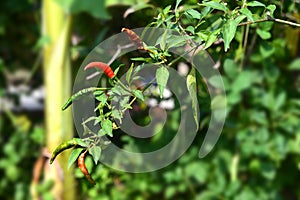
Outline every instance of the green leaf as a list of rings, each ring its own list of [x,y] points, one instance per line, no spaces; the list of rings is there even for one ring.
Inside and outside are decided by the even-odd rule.
[[[249,2],[248,1],[247,6],[254,7],[264,7],[266,6],[262,3],[258,1],[251,1],[253,2]]]
[[[84,0],[55,0],[66,12],[75,13],[86,12],[94,17],[102,19],[109,19],[111,18],[107,11],[106,12],[105,1],[93,0],[86,1]]]
[[[290,64],[288,68],[291,70],[300,70],[300,58],[295,59],[291,64]]]
[[[75,140],[76,142],[79,146],[85,147],[88,147],[88,145],[80,138],[73,138],[74,142]]]
[[[111,113],[111,116],[115,119],[121,120],[119,121],[122,122],[122,116],[123,116],[121,111],[116,109],[113,109]]]
[[[222,32],[224,42],[224,46],[225,52],[229,49],[231,41],[232,41],[235,35],[238,23],[234,20],[227,20],[225,24],[223,25],[222,29],[221,33]]]
[[[85,148],[76,148],[74,149],[73,149],[70,155],[68,162],[68,170],[69,170],[73,163],[76,161],[80,154],[84,149]]]
[[[190,10],[187,10],[186,9],[185,14],[189,15],[194,19],[201,19],[201,13],[196,10],[192,9],[188,9]]]
[[[250,10],[246,8],[241,8],[243,9],[238,10],[243,14],[252,22],[254,21],[252,15],[253,15],[251,11]]]
[[[92,155],[93,159],[95,164],[97,165],[98,161],[100,161],[101,153],[101,147],[96,145],[95,145],[90,148],[89,149],[89,154]]]
[[[113,129],[113,125],[111,121],[107,119],[105,121],[104,119],[101,123],[101,126],[102,128],[106,133],[108,135],[111,137],[113,137],[112,131]]]
[[[223,82],[221,76],[216,75],[211,77],[208,79],[208,82],[213,86],[217,88],[222,88],[223,86]]]
[[[267,31],[263,30],[259,28],[257,28],[256,31],[259,36],[263,39],[266,40],[266,39],[270,39],[271,37],[271,33]]]
[[[186,44],[189,39],[191,39],[191,37],[189,36],[182,36],[172,35],[171,37],[167,39],[168,49],[174,47],[178,47],[183,45]],[[191,27],[190,25],[189,27]]]
[[[165,88],[168,81],[169,76],[169,72],[167,68],[165,67],[161,67],[157,69],[156,74],[156,80],[159,88],[160,94],[160,98],[164,97],[163,96],[164,88]]]
[[[187,79],[187,88],[189,93],[192,100],[192,103],[193,115],[196,125],[198,131],[199,128],[199,112],[197,96],[197,90],[196,75],[195,68],[192,68],[191,72],[188,74]]]
[[[211,102],[211,109],[214,110],[222,109],[226,108],[227,103],[226,102],[226,97],[223,95],[218,95],[214,97]]]
[[[133,69],[134,65],[134,63],[132,63],[129,69],[126,74],[126,80],[129,85],[130,83],[130,81]]]
[[[141,3],[135,4],[130,7],[124,12],[123,17],[125,18],[129,15],[133,13],[141,10],[146,8],[150,8],[152,7],[153,9],[153,5],[143,2]]]
[[[193,34],[195,34],[195,28],[192,26],[188,26],[186,29],[186,31],[188,31]]]
[[[270,12],[270,14],[273,14],[276,8],[276,5],[272,5],[274,4],[267,6],[267,8]]]
[[[229,12],[229,9],[224,5],[220,3],[212,1],[208,2],[204,2],[203,4],[208,7],[210,7],[214,9],[224,11],[225,13]]]
[[[286,101],[286,93],[284,92],[282,92],[276,97],[274,105],[274,109],[272,110],[277,111],[284,105],[284,104]]]
[[[100,102],[103,107],[107,101],[107,95],[103,92],[102,91],[98,94],[96,94],[94,93],[96,99]]]
[[[220,31],[220,29],[218,29],[214,31],[209,34],[207,39],[205,43],[204,49],[206,49],[212,45],[212,44],[218,40],[218,36]]]
[[[179,5],[182,1],[183,0],[176,0],[176,2],[175,11],[177,9]]]
[[[160,46],[163,51],[166,50],[166,43],[167,37],[168,29],[166,29],[161,38],[160,42]]]
[[[237,76],[238,72],[238,67],[236,63],[235,64],[234,60],[230,59],[226,59],[224,62],[224,70],[226,74],[229,78],[233,78]]]
[[[142,91],[140,90],[134,90],[133,92],[134,96],[141,100],[142,101],[144,101],[144,96]]]
[[[243,71],[237,76],[233,83],[232,88],[233,92],[235,92],[236,93],[241,91],[250,87],[253,81],[256,78],[254,73],[252,73],[248,71]]]
[[[275,48],[272,44],[264,42],[265,43],[261,43],[259,46],[259,49],[262,57],[264,58],[268,58],[269,57],[275,52]]]

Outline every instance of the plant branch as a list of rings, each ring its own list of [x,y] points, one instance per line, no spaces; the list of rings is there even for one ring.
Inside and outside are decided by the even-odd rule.
[[[239,24],[238,26],[241,26],[253,24],[263,22],[269,21],[273,21],[279,23],[280,23],[292,26],[299,27],[300,29],[300,24],[284,20],[271,17],[272,16],[268,15],[267,16],[266,18],[254,21],[250,21],[244,22]]]

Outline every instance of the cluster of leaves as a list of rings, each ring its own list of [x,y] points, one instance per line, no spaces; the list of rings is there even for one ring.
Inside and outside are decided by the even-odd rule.
[[[160,12],[150,26],[166,27],[176,30],[202,44],[215,60],[220,61],[223,80],[227,90],[228,114],[223,133],[213,152],[201,160],[197,156],[205,131],[205,126],[201,129],[191,148],[176,162],[164,169],[146,174],[131,174],[118,172],[101,165],[96,166],[91,157],[86,157],[86,166],[98,184],[92,188],[84,181],[79,182],[80,197],[87,199],[188,199],[299,199],[299,157],[300,131],[299,122],[299,58],[295,60],[299,53],[299,30],[272,22],[252,23],[268,16],[298,21],[300,4],[295,1],[272,1],[273,5],[267,5],[270,1],[232,1],[225,3],[221,1],[205,1],[199,4],[193,0],[181,2],[177,0],[177,5],[162,9],[157,5],[168,5],[169,2],[150,0],[147,4],[144,0],[131,7],[130,21],[117,20],[123,24],[99,22],[86,15],[78,15],[75,27],[77,34],[84,35],[86,39],[73,47],[72,52],[76,54],[88,45],[93,46],[107,34],[108,27],[118,32],[127,23],[138,25],[153,19],[144,17]],[[1,172],[0,196],[6,199],[22,199],[28,194],[30,178],[26,175],[32,172],[32,143],[28,138],[43,137],[42,130],[27,132],[18,131],[18,125],[12,130],[7,128],[6,121],[0,119],[1,141],[3,148],[0,161]],[[7,49],[14,45],[27,50],[33,45],[32,36],[39,29],[30,25],[30,33],[27,25],[14,28],[17,22],[22,18],[32,22],[34,17],[29,16],[28,2],[14,3],[10,2],[9,15],[4,12],[1,16],[3,23],[0,28],[1,34],[5,36],[1,59],[5,59],[11,67],[20,65],[31,66],[33,50],[25,52],[15,48],[17,54],[13,53],[8,58]],[[198,98],[200,105],[202,123],[209,120],[208,96],[203,90],[197,75]],[[164,140],[172,134],[171,130],[178,122],[178,107],[176,107],[163,130],[163,136],[153,138],[150,142]],[[139,149],[143,144],[136,143],[129,136],[124,136],[123,142],[128,149]],[[77,1],[67,1],[74,3],[72,12],[91,11],[74,6]],[[102,14],[97,6],[90,6],[96,15]],[[81,179],[84,175],[77,168],[74,175]],[[17,37],[25,32],[27,37]],[[96,41],[86,41],[94,37]],[[243,23],[249,23],[249,25],[239,26]],[[57,0],[62,5],[67,3]],[[122,10],[114,9],[120,14]],[[136,121],[145,120],[139,117]],[[144,12],[138,11],[145,8]],[[46,192],[45,188],[40,191]],[[213,84],[213,80],[208,80]],[[227,53],[222,52],[226,49]]]
[[[295,47],[291,44],[288,36],[282,37],[284,26],[273,22],[268,17],[275,17],[275,5],[266,5],[262,2],[255,1],[242,3],[238,5],[231,3],[226,4],[220,1],[205,1],[200,4],[182,5],[177,1],[176,7],[169,6],[163,9],[151,26],[160,27],[166,27],[192,38],[210,52],[213,57],[221,62],[222,77],[226,89],[228,114],[223,133],[213,153],[201,160],[197,159],[197,151],[203,137],[200,133],[205,133],[205,127],[201,130],[190,150],[175,163],[165,169],[149,174],[138,174],[132,175],[120,173],[103,167],[94,167],[91,162],[89,168],[94,170],[95,179],[106,181],[93,188],[82,187],[90,198],[98,197],[99,192],[103,199],[111,198],[120,199],[130,196],[139,199],[150,199],[154,198],[175,199],[191,198],[196,199],[292,199],[299,198],[299,194],[296,190],[297,186],[299,159],[299,134],[300,128],[297,122],[299,117],[299,78],[297,74],[299,69],[299,59],[292,61],[295,57],[294,51]],[[202,115],[202,122],[209,118],[209,111],[203,107],[203,91],[199,91],[198,95]],[[139,144],[130,143],[131,139],[127,138],[128,146],[139,148]],[[293,12],[294,5],[290,5],[288,12]],[[167,124],[165,128],[165,133],[169,134],[167,126],[173,126]],[[208,81],[211,85],[216,84],[213,79]],[[198,88],[202,87],[198,77]],[[108,191],[107,185],[114,185]],[[219,46],[223,41],[224,47]],[[278,6],[280,2],[273,2]],[[222,49],[228,53],[221,53]]]
[[[75,147],[70,156],[68,164],[68,169],[76,161],[81,153],[85,150],[92,156],[95,164],[97,165],[101,157],[101,152],[104,147],[110,143],[104,136],[113,137],[113,130],[119,129],[118,124],[122,124],[122,121],[124,113],[127,109],[132,109],[132,104],[137,100],[143,102],[145,101],[144,92],[155,83],[158,85],[159,93],[161,99],[168,81],[169,73],[166,63],[166,57],[170,56],[167,51],[162,51],[152,46],[148,46],[139,48],[149,53],[149,57],[145,58],[143,57],[131,58],[135,61],[143,61],[144,63],[136,67],[133,62],[126,74],[125,83],[121,82],[117,76],[120,69],[123,65],[121,65],[114,71],[113,76],[108,76],[110,85],[111,87],[100,88],[98,87],[85,88],[74,94],[66,103],[63,107],[63,111],[76,100],[92,92],[97,102],[97,105],[94,111],[98,116],[91,116],[82,123],[84,130],[82,137],[85,137],[82,140],[75,138],[59,145],[53,153],[50,163],[52,163],[56,156],[64,150],[70,147]],[[146,85],[141,88],[136,85],[134,81],[144,81],[146,77],[142,77],[138,74],[142,68],[143,69],[145,62],[149,62],[159,66],[156,71],[156,77],[148,83],[145,82]],[[101,128],[96,132],[91,131],[87,124],[93,121],[93,125],[99,124]],[[139,40],[138,43],[143,44],[141,40],[134,32],[130,31],[129,38]],[[111,70],[107,64],[105,68]],[[100,69],[105,71],[101,64]]]

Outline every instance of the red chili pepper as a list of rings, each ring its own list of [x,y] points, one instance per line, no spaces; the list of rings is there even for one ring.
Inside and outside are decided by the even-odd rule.
[[[129,38],[139,50],[145,50],[143,43],[141,39],[136,33],[131,30],[126,28],[122,28],[121,32],[122,30],[122,32],[126,32]]]
[[[102,62],[92,62],[88,64],[87,64],[84,69],[84,70],[94,67],[96,67],[100,69],[104,72],[104,74],[110,78],[113,78],[114,77],[114,73],[110,66]]]
[[[87,179],[88,181],[94,185],[97,183],[92,179],[92,178],[87,169],[85,165],[85,153],[87,152],[84,152],[80,154],[80,157],[79,155],[77,162],[78,160],[78,166],[81,171]]]

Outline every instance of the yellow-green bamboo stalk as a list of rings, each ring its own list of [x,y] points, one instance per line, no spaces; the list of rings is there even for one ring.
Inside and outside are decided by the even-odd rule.
[[[71,94],[71,76],[69,48],[72,18],[70,14],[65,13],[60,6],[56,4],[55,0],[44,0],[42,9],[43,21],[43,35],[50,38],[50,43],[45,46],[43,54],[44,76],[44,80],[46,92],[45,108],[46,126],[46,131],[47,147],[50,152],[63,141],[73,136],[73,129],[70,109],[62,113],[61,108],[64,102]],[[65,152],[58,160],[63,172],[61,177],[56,174],[60,167],[50,166],[49,169],[49,173],[45,173],[45,179],[54,179],[55,183],[52,193],[55,195],[55,199],[76,199],[74,180],[72,171],[67,171],[66,160],[68,156]]]

